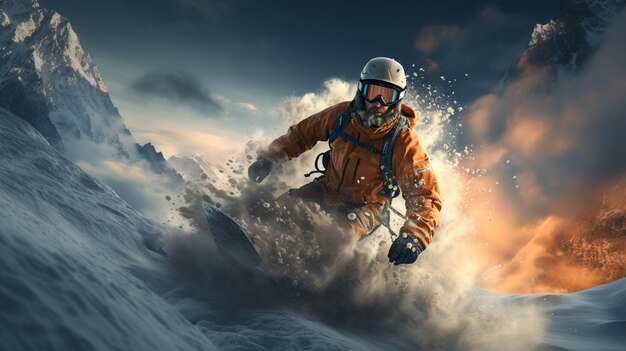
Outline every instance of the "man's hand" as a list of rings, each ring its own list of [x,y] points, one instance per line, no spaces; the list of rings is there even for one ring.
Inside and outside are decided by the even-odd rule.
[[[424,250],[422,245],[417,239],[413,239],[409,237],[406,233],[401,233],[393,242],[391,246],[388,254],[389,262],[393,262],[395,265],[404,264],[410,264],[416,261],[419,254]]]
[[[256,161],[249,166],[248,171],[248,175],[251,180],[257,183],[261,183],[271,172],[272,168],[272,162],[269,158],[259,157]]]

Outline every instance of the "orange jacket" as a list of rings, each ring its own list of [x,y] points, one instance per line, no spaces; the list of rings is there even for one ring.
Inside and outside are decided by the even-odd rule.
[[[407,219],[401,230],[413,238],[417,238],[427,247],[432,241],[442,203],[436,178],[417,136],[412,130],[416,123],[416,117],[414,111],[406,105],[402,105],[401,110],[404,117],[409,118],[410,127],[403,130],[394,148],[392,162],[393,176],[397,181],[406,203]],[[380,169],[380,156],[341,138],[337,138],[332,144],[331,160],[324,176],[324,183],[328,194],[338,200],[355,204],[366,204],[375,213],[380,214],[380,209],[388,200],[381,192],[384,182]],[[295,158],[312,147],[319,141],[327,141],[332,128],[342,112],[351,102],[342,102],[313,115],[290,127],[287,133],[273,141],[268,148],[268,156],[276,162]],[[377,128],[368,128],[364,127],[353,112],[351,118],[344,131],[358,140],[379,150],[382,148],[385,135],[392,129],[397,119]]]

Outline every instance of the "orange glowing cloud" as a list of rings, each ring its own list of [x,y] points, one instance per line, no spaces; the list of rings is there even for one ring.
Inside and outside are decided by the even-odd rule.
[[[489,288],[505,292],[540,292],[547,291],[570,292],[609,282],[623,277],[626,272],[626,207],[623,200],[626,195],[626,176],[623,179],[612,185],[572,219],[549,216],[538,225],[531,239],[497,274],[498,278],[485,284]]]
[[[528,157],[541,157],[541,154],[545,151],[540,148],[546,143],[546,139],[550,129],[549,120],[530,117],[532,116],[518,116],[519,118],[510,119],[508,127],[503,137],[503,141],[506,145],[519,151],[524,155]]]
[[[465,118],[471,137],[476,140],[481,140],[489,133],[489,129],[492,123],[491,119],[494,112],[495,106],[498,101],[496,94],[488,94],[478,99],[469,106],[468,111]]]
[[[517,292],[575,291],[621,278],[626,275],[626,196],[626,169],[622,160],[625,148],[622,130],[626,127],[623,117],[626,110],[626,69],[623,64],[626,50],[622,43],[626,28],[626,22],[618,20],[607,36],[607,42],[579,73],[556,77],[557,67],[550,64],[538,65],[530,62],[529,57],[523,55],[516,66],[515,73],[502,90],[480,97],[466,109],[465,120],[467,143],[475,145],[473,157],[462,163],[466,169],[483,169],[487,172],[469,182],[467,214],[476,222],[478,233],[467,250],[470,259],[482,268],[485,287],[500,291]]]

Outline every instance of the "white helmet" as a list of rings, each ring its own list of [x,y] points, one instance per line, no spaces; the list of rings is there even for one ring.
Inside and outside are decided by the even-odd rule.
[[[382,57],[377,57],[370,60],[364,67],[361,73],[360,78],[361,82],[369,80],[384,82],[395,86],[402,90],[406,89],[406,79],[405,72],[401,64],[392,58]]]

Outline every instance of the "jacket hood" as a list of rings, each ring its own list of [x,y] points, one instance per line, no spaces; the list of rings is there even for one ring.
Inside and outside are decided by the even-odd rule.
[[[412,108],[407,105],[402,104],[401,107],[401,115],[409,119],[410,127],[412,129],[417,125],[418,119],[417,115]]]

